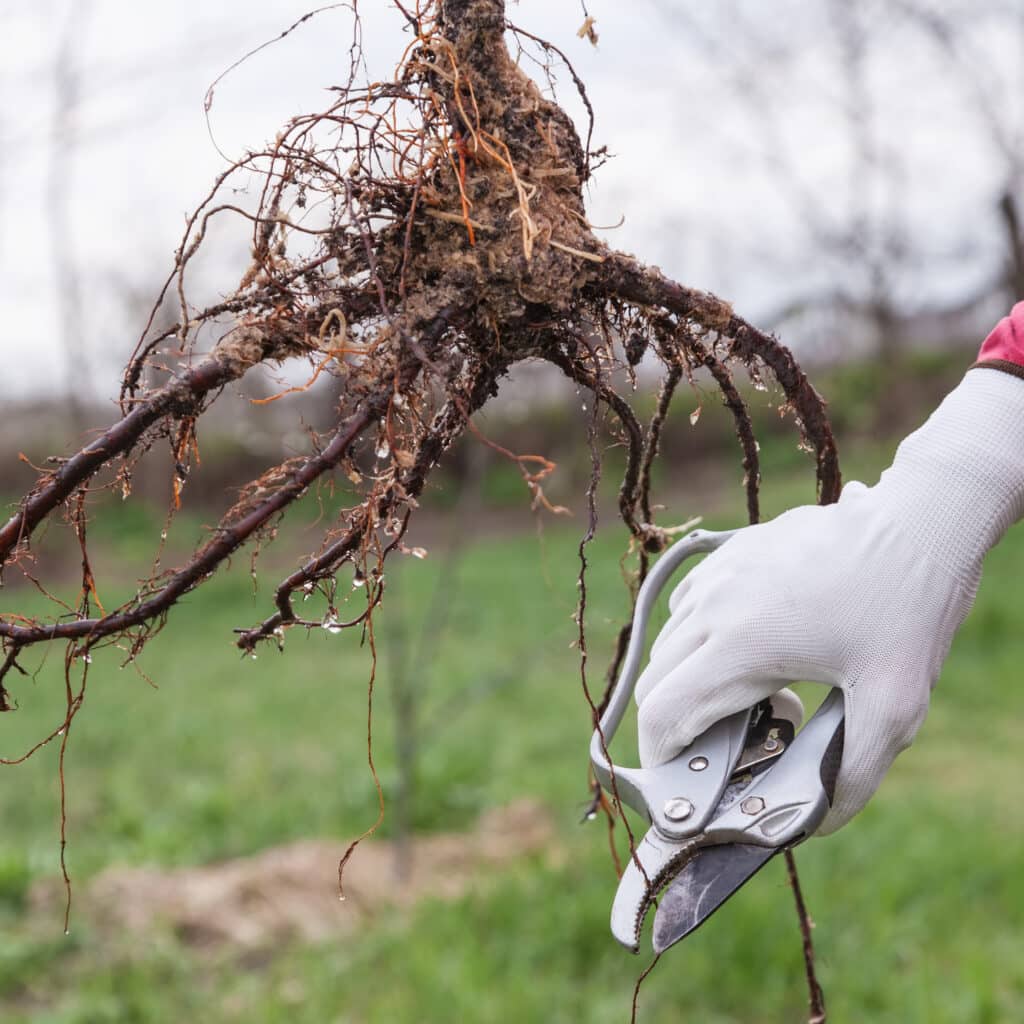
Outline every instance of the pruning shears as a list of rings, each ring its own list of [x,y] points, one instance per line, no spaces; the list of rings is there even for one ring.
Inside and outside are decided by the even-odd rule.
[[[646,818],[651,824],[623,871],[612,906],[611,931],[620,944],[637,953],[643,924],[652,906],[657,905],[652,942],[658,954],[691,933],[776,854],[801,842],[817,831],[831,806],[843,749],[844,705],[842,692],[834,688],[800,731],[802,709],[792,695],[780,694],[716,723],[668,763],[652,768],[628,768],[612,764],[608,749],[633,694],[644,651],[647,623],[659,595],[674,571],[690,556],[715,550],[733,536],[733,532],[692,531],[662,555],[639,590],[629,644],[610,700],[591,741],[590,754],[595,776],[608,793]]]

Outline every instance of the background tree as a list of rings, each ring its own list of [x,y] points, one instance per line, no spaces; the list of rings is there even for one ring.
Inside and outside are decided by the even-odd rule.
[[[854,345],[890,360],[911,346],[937,346],[974,337],[1005,311],[1006,300],[1019,295],[1021,173],[1024,145],[1019,53],[1024,25],[1024,5],[1017,0],[965,4],[947,0],[777,5],[771,9],[745,0],[730,0],[712,10],[670,0],[656,0],[662,23],[712,83],[686,113],[715,112],[707,127],[704,160],[733,176],[750,165],[758,170],[753,182],[764,187],[762,223],[746,209],[750,233],[729,239],[732,249],[747,246],[747,258],[732,256],[741,265],[775,262],[781,269],[760,319],[815,348],[823,359],[851,358]]]

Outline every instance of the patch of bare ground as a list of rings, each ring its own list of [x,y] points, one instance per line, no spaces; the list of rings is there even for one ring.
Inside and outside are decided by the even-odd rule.
[[[411,869],[404,880],[397,875],[398,843],[388,840],[368,841],[358,857],[351,859],[345,870],[345,901],[338,899],[337,865],[349,844],[332,840],[303,840],[267,849],[257,854],[208,865],[178,869],[112,867],[95,877],[87,886],[75,913],[103,930],[142,935],[157,928],[169,928],[184,942],[195,947],[253,952],[288,942],[318,942],[353,932],[383,912],[407,911],[424,899],[454,900],[494,870],[542,850],[559,856],[558,846],[552,846],[553,826],[549,813],[534,801],[523,799],[484,814],[471,831],[414,837],[410,842]],[[38,885],[32,893],[32,906],[43,912],[63,900],[63,887],[50,881]]]

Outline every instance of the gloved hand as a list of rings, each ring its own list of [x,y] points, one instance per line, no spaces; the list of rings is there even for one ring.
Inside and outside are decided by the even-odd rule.
[[[930,694],[957,629],[973,603],[985,554],[1024,512],[1024,380],[992,368],[972,369],[929,420],[900,445],[894,462],[875,487],[849,483],[835,506],[796,508],[767,523],[743,529],[689,572],[670,597],[671,617],[655,641],[650,662],[637,683],[640,760],[645,767],[667,762],[717,720],[750,706],[794,680],[819,681],[843,688],[845,695],[845,744],[834,804],[818,834],[835,831],[864,807],[899,752],[911,743],[926,714]]]

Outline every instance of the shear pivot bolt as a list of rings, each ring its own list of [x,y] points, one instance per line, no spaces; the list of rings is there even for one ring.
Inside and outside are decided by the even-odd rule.
[[[694,809],[693,805],[688,799],[681,797],[668,799],[664,807],[664,816],[671,821],[683,821],[690,817]]]
[[[742,802],[740,806],[742,812],[748,815],[755,815],[764,810],[765,802],[762,797],[749,797]]]
[[[708,766],[709,763],[707,758],[702,756],[693,757],[689,762],[689,768],[694,771],[699,772],[705,770]]]

